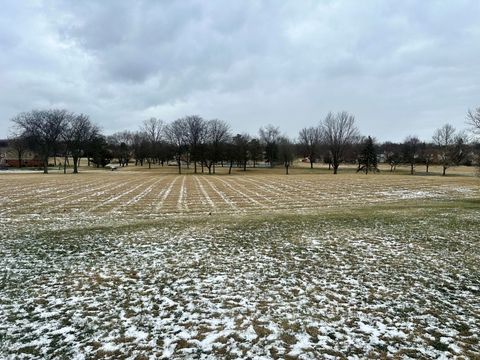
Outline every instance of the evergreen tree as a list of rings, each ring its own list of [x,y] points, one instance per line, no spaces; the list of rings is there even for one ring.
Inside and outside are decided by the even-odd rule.
[[[370,171],[378,172],[377,163],[377,157],[376,150],[373,139],[369,135],[364,143],[363,147],[360,153],[358,161],[359,165],[357,172],[361,171],[365,171],[366,175]]]

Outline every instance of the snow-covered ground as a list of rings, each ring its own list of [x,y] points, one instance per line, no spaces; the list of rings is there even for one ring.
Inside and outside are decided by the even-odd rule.
[[[329,194],[326,186],[307,177],[291,178],[269,177],[148,177],[142,179],[112,175],[107,182],[81,176],[70,183],[32,184],[16,181],[0,202],[0,358],[197,358],[202,359],[235,358],[265,359],[270,358],[326,359],[343,358],[474,358],[480,354],[480,209],[476,207],[443,207],[376,210],[376,205],[398,204],[404,206],[416,201],[461,200],[467,196],[478,199],[478,187],[468,182],[456,187],[449,183],[401,183],[365,190],[353,179],[342,187],[355,201],[364,200],[365,208],[355,211],[341,195],[341,184]],[[316,210],[322,207],[346,210],[332,214]],[[307,194],[313,194],[309,204]]]

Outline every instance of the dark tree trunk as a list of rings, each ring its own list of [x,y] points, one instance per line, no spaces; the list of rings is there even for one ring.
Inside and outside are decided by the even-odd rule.
[[[45,158],[44,156],[44,174],[48,174],[48,154]]]
[[[78,156],[73,155],[73,161],[74,167],[73,172],[74,174],[78,174],[78,164],[79,156],[77,155]]]
[[[446,175],[446,171],[447,167],[443,166],[443,171],[442,176],[445,176]]]
[[[312,170],[313,168],[313,164],[314,162],[311,158],[310,161],[310,166]]]
[[[414,163],[411,163],[411,175],[415,174],[414,173]]]
[[[286,175],[290,174],[289,173],[289,164],[285,164]]]

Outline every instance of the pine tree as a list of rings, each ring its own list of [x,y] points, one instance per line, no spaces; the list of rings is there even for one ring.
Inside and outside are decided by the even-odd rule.
[[[357,172],[364,171],[367,175],[369,171],[378,172],[377,163],[377,156],[375,147],[372,137],[368,136],[364,143],[364,145],[360,153],[358,161],[359,161],[359,167]]]

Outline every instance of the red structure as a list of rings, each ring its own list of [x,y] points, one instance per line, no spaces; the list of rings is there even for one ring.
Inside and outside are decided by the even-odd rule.
[[[43,167],[43,163],[41,160],[37,159],[22,159],[21,163],[21,167]],[[14,160],[15,159],[6,159],[4,164],[8,167],[18,168],[19,166],[19,161],[18,159]]]

